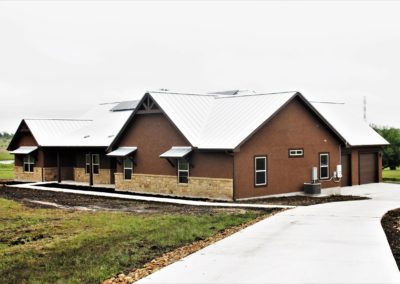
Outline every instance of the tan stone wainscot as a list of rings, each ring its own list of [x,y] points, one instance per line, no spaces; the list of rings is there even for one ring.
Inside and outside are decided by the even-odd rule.
[[[96,184],[110,184],[111,182],[111,171],[108,169],[100,169],[98,174],[93,174],[93,183]],[[76,168],[75,166],[74,171],[74,180],[78,182],[89,182],[89,176],[90,175],[85,172],[85,168]]]
[[[22,166],[15,166],[14,169],[15,176],[15,180],[26,181],[42,181],[42,172],[43,168],[41,167],[35,167],[33,168],[33,172],[25,172]]]
[[[176,176],[160,175],[133,174],[131,179],[129,180],[124,179],[122,173],[115,173],[115,179],[116,191],[128,191],[138,193],[145,193],[187,197],[206,198],[224,200],[232,200],[233,196],[233,180],[231,179],[197,177],[189,177],[189,182],[186,184],[179,184]]]

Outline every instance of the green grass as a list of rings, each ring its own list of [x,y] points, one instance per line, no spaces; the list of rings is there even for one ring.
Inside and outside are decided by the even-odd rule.
[[[0,198],[0,283],[99,283],[119,272],[129,269],[141,267],[146,262],[170,250],[213,235],[223,229],[249,221],[261,214],[253,212],[237,213],[222,212],[199,215],[182,214],[146,215],[137,215],[122,213],[69,211],[54,209],[36,209],[28,208],[16,202]]]
[[[382,172],[383,180],[386,181],[399,181],[400,183],[400,167],[395,170],[385,169]]]
[[[8,146],[11,140],[11,139],[0,138],[0,161],[3,160],[13,160],[14,158],[14,156],[13,155],[8,153],[6,149]]]
[[[0,164],[0,179],[13,179],[14,177],[14,165],[12,164]]]
[[[7,152],[1,152],[0,150],[0,161],[5,160],[14,160],[14,155],[11,154]]]
[[[12,160],[14,159],[14,155],[11,154],[7,152],[2,152],[4,151],[0,150],[0,161],[3,160]]]

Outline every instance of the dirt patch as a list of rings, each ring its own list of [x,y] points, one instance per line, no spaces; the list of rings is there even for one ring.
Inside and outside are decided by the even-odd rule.
[[[348,201],[363,200],[371,198],[359,196],[345,195],[333,195],[321,197],[303,196],[298,196],[274,197],[242,201],[239,201],[239,203],[251,203],[262,204],[281,205],[304,206],[314,205],[319,204],[333,202]]]
[[[167,197],[184,200],[210,201],[210,199],[204,198],[197,198],[181,197],[175,196],[177,197],[168,196],[157,194],[153,194],[139,193],[123,191],[117,191],[113,188],[94,186],[79,185],[54,183],[47,183],[39,185],[42,187],[56,188],[74,190],[92,191],[96,192],[115,193],[123,195],[138,196],[159,197],[163,198]],[[226,201],[217,201],[220,202],[228,202]]]
[[[306,206],[319,204],[331,202],[348,201],[360,200],[369,199],[368,197],[354,196],[348,196],[334,195],[322,197],[318,197],[297,195],[298,196],[276,197],[263,198],[259,199],[247,200],[232,202],[234,201],[217,201],[204,198],[196,198],[174,197],[168,197],[171,198],[186,200],[188,199],[193,200],[213,202],[222,202],[239,203],[262,204],[282,205],[301,206]],[[157,197],[166,197],[161,195],[141,194],[136,193],[132,192],[124,192],[116,191],[112,188],[94,187],[75,185],[62,184],[54,183],[47,183],[40,186],[49,187],[77,190],[87,190],[100,192],[113,193],[123,194],[128,195],[135,195]]]
[[[394,257],[396,261],[397,265],[400,271],[400,208],[393,210],[386,213],[383,217],[381,221],[382,226],[384,230],[392,251]]]
[[[154,202],[140,201],[125,199],[85,195],[30,189],[6,187],[0,190],[0,198],[4,198],[14,200],[22,203],[28,207],[35,208],[46,208],[93,211],[120,211],[138,214],[159,214],[168,213],[191,214],[210,214],[223,211],[228,212],[245,212],[249,209],[233,208],[223,208],[203,206],[194,206],[174,204]],[[259,211],[271,212],[278,209],[256,209]]]

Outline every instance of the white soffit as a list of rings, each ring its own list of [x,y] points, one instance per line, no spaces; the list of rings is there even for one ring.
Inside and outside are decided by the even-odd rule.
[[[120,147],[115,150],[107,154],[107,156],[116,157],[124,157],[136,151],[137,149],[137,147]]]
[[[23,146],[16,149],[17,150],[9,151],[9,153],[14,154],[29,154],[33,152],[39,148],[36,146]]]
[[[192,151],[192,147],[173,147],[159,156],[161,157],[159,158],[182,158],[184,157]]]

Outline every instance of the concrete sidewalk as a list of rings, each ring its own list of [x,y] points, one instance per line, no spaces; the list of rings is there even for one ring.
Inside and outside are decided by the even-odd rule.
[[[126,199],[140,201],[156,202],[165,203],[185,205],[200,206],[218,207],[235,208],[248,208],[261,209],[276,208],[280,208],[287,209],[294,208],[297,206],[275,205],[260,204],[240,203],[218,202],[197,201],[199,200],[182,199],[165,197],[157,197],[138,195],[133,195],[117,193],[110,193],[97,191],[83,190],[66,189],[47,187],[41,185],[53,182],[40,182],[38,183],[21,184],[11,185],[8,186],[11,187],[23,188],[57,192],[61,192],[75,194],[79,194],[105,197]]]
[[[373,198],[369,200],[337,202],[305,207],[300,207],[277,214],[191,255],[139,281],[138,283],[400,283],[400,274],[380,222],[383,215],[389,210],[400,207],[400,185],[388,184],[373,184],[361,186],[344,188],[343,193],[363,195]]]

